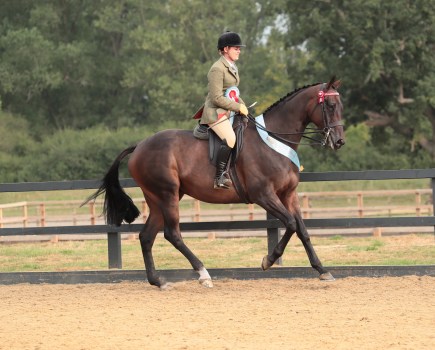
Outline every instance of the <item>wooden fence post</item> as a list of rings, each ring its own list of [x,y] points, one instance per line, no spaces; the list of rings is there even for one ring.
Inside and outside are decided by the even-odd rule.
[[[200,210],[201,212],[200,205],[200,201],[196,199],[195,198],[193,203],[194,207],[194,214],[193,221],[195,222],[199,222],[200,220]]]
[[[421,206],[420,208],[421,202],[421,193],[418,191],[417,190],[415,194],[416,210],[416,216],[421,216]]]
[[[227,206],[229,206],[230,217],[230,221],[233,221],[234,219],[233,211],[234,207],[235,206],[231,203]]]
[[[252,221],[253,219],[254,221],[254,204],[248,204],[248,220]]]
[[[357,196],[358,202],[358,210],[359,216],[360,218],[364,217],[363,206],[363,196],[362,192],[359,192]]]
[[[373,236],[376,237],[382,237],[382,228],[380,227],[375,227],[373,230]]]
[[[28,213],[27,202],[25,202],[25,204],[23,206],[23,227],[27,227],[28,219]]]
[[[122,269],[122,264],[121,241],[121,233],[117,232],[108,232],[107,236],[108,240],[108,264],[109,269]]]
[[[40,203],[39,207],[40,217],[40,225],[41,227],[45,227],[46,221],[46,216],[45,203]]]
[[[95,203],[96,202],[92,201],[90,202],[89,203],[90,213],[91,217],[90,219],[91,225],[95,225],[96,224],[95,213]]]

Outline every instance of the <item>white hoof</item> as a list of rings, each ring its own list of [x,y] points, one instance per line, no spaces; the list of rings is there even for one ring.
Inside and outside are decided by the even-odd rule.
[[[210,274],[208,272],[205,268],[206,267],[202,267],[197,271],[199,275],[199,280],[198,280],[201,285],[207,288],[213,288],[213,285]]]
[[[174,287],[172,283],[165,283],[161,285],[160,288],[161,291],[167,291],[173,289],[173,287]]]
[[[207,288],[213,288],[213,283],[211,279],[199,279],[199,283],[203,286]]]
[[[321,274],[319,277],[320,280],[325,281],[335,281],[335,279],[330,272],[326,272],[326,273]]]

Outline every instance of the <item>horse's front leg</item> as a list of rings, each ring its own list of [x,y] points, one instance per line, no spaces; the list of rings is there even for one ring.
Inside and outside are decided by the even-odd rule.
[[[262,205],[268,212],[283,222],[286,228],[286,232],[281,239],[270,255],[266,255],[263,259],[261,266],[263,270],[267,270],[274,264],[276,260],[282,256],[287,245],[292,235],[296,232],[303,244],[309,259],[311,266],[319,272],[321,280],[334,280],[333,276],[323,267],[312,245],[310,238],[298,209],[298,201],[296,191],[293,196],[288,197],[283,204],[277,197]],[[290,207],[296,211],[295,214],[291,214],[287,208]]]
[[[267,270],[274,264],[276,260],[282,256],[287,245],[294,232],[296,232],[297,224],[295,219],[288,210],[278,197],[271,195],[267,201],[263,203],[259,202],[257,203],[260,205],[269,213],[281,221],[285,225],[286,229],[285,233],[279,242],[270,255],[267,255],[263,258],[261,266],[263,270]]]
[[[285,231],[285,233],[280,240],[270,255],[267,255],[263,258],[261,266],[263,270],[268,270],[283,254],[287,245],[295,231],[291,228]]]

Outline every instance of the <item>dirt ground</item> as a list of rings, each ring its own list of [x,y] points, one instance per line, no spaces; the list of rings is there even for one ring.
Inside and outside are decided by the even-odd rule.
[[[381,278],[345,278],[330,282],[322,282],[316,279],[274,279],[250,281],[228,280],[216,280],[214,289],[206,289],[194,281],[176,283],[171,290],[161,291],[144,283],[97,284],[81,285],[24,285],[0,286],[0,349],[101,349],[337,349],[435,349],[435,277],[410,276]]]

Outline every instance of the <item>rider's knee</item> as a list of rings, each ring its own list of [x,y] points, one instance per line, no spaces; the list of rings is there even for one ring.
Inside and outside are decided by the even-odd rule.
[[[212,130],[218,135],[220,139],[224,139],[227,141],[227,145],[231,148],[233,148],[236,142],[236,136],[234,131],[230,122],[227,118],[223,118],[214,123],[210,124],[209,125]]]
[[[236,139],[234,131],[231,135],[229,132],[228,138],[226,138],[227,143],[230,148],[233,148],[236,142]]]

